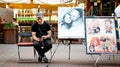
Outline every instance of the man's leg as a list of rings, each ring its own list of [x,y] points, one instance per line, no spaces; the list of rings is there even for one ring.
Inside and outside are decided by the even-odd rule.
[[[41,62],[42,62],[42,58],[44,55],[42,49],[42,43],[37,42],[39,41],[34,41],[34,47],[38,53],[39,55],[38,61]]]
[[[44,46],[43,51],[44,55],[43,58],[42,58],[45,63],[49,62],[48,61],[47,57],[45,55],[46,52],[52,48],[52,45],[51,40],[46,40],[44,42]]]
[[[49,40],[45,40],[44,43],[43,53],[45,54],[46,52],[52,48],[52,44],[51,40],[47,39]]]

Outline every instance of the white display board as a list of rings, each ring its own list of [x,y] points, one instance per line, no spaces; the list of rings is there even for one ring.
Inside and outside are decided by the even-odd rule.
[[[59,7],[58,10],[58,38],[66,39],[77,38],[85,38],[85,30],[84,15],[84,10],[82,8],[72,7],[73,8],[69,7]]]

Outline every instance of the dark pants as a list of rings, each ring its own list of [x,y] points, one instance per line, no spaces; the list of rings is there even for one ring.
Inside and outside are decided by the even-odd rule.
[[[43,57],[46,52],[52,48],[52,44],[51,40],[47,39],[42,42],[34,41],[34,47],[37,51],[39,55]]]

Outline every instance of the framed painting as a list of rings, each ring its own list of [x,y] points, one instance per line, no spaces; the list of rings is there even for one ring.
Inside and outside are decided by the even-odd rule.
[[[82,8],[72,7],[73,8],[69,7],[59,7],[58,10],[58,38],[61,39],[59,38],[66,39],[81,38],[85,38],[85,30],[84,15],[84,10]]]
[[[87,45],[86,49],[87,47],[86,52],[89,53],[117,53],[117,43],[116,38],[117,40],[116,35],[116,25],[114,19],[114,17],[104,16],[100,17],[86,17],[85,22],[86,20],[85,24],[86,30],[86,39]]]

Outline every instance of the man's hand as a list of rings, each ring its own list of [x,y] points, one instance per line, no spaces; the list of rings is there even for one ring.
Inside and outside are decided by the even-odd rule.
[[[39,43],[40,42],[43,41],[43,38],[38,38]]]
[[[40,38],[44,39],[47,39],[48,37],[45,35]]]

